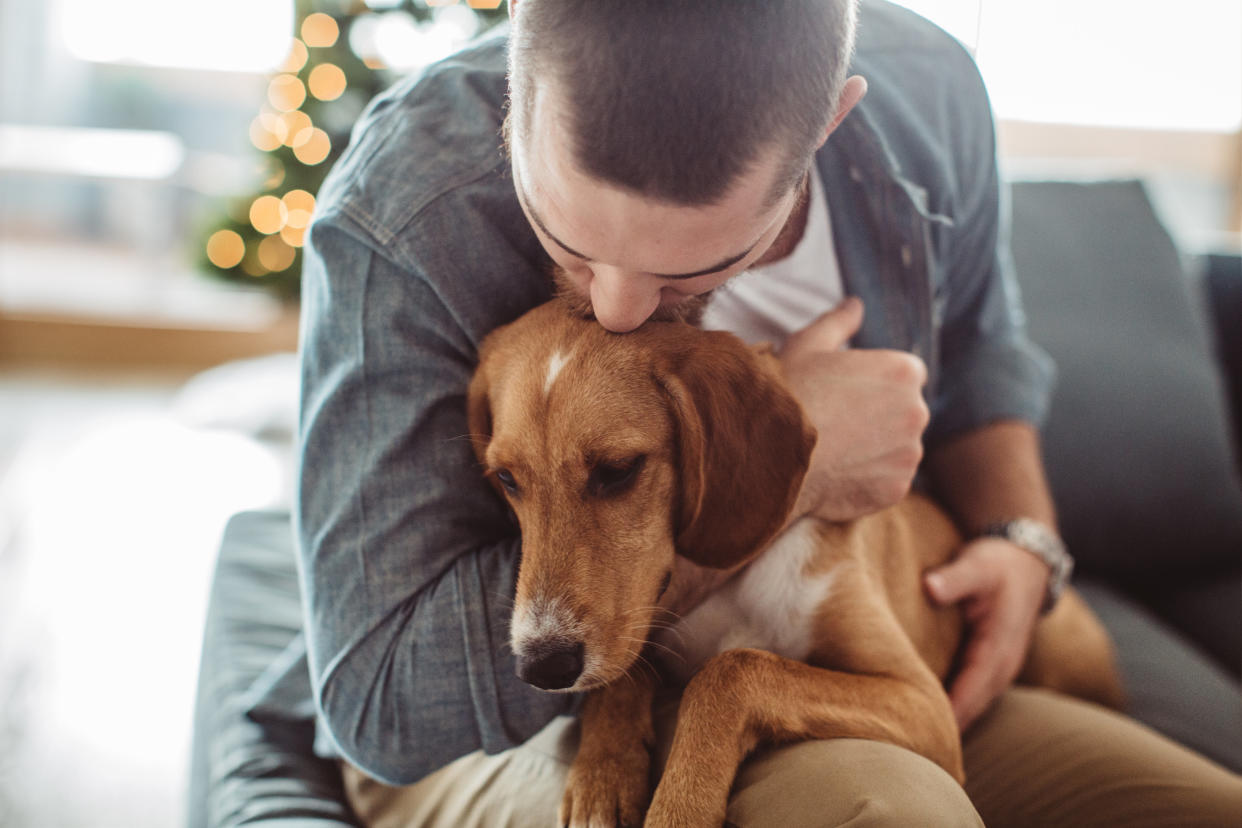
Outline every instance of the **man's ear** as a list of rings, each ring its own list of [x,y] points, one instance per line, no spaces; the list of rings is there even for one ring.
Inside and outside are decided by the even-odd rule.
[[[762,549],[783,526],[798,496],[816,438],[799,405],[770,366],[732,334],[685,329],[657,369],[657,379],[669,399],[678,443],[679,495],[675,525],[677,551],[700,565],[726,569]]]
[[[854,107],[860,102],[867,92],[868,86],[866,79],[858,74],[847,78],[837,103],[833,117],[822,136],[820,146],[827,140]]]

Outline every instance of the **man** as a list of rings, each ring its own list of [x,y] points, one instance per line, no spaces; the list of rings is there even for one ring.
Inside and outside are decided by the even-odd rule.
[[[520,542],[502,507],[479,477],[467,443],[463,395],[483,336],[551,296],[553,265],[562,291],[609,330],[627,332],[653,316],[689,314],[716,288],[706,322],[782,340],[786,373],[821,435],[798,510],[848,520],[903,497],[921,464],[971,540],[926,586],[936,601],[964,601],[972,627],[962,669],[949,691],[959,722],[970,728],[1011,683],[1050,585],[1050,567],[1061,567],[1035,430],[1047,404],[1052,369],[1025,338],[1006,258],[990,113],[973,63],[944,33],[893,6],[866,6],[853,70],[854,10],[852,2],[588,2],[524,0],[513,9],[507,157],[500,152],[505,43],[484,43],[377,100],[320,195],[305,276],[301,480],[297,514],[310,665],[321,725],[336,751],[364,773],[346,772],[354,803],[363,817],[421,824],[547,824],[555,810],[573,738],[563,719],[575,700],[537,692],[516,679],[505,644]],[[1018,799],[1036,822],[1071,795],[1114,818],[1139,801],[1133,779],[1181,754],[1168,742],[1084,706],[1012,691],[967,737],[968,775],[983,775],[1005,754],[1017,769],[970,792],[982,814],[1016,822]],[[835,824],[878,800],[893,824],[963,824],[979,819],[959,788],[921,758],[891,746],[841,740],[772,751],[742,769],[730,814],[740,824],[771,818],[778,803]],[[1238,779],[1194,757],[1175,776],[1191,793],[1177,808],[1225,809],[1242,801]],[[1088,733],[1117,784],[1091,775],[1092,800],[1065,758],[1033,735]],[[1039,541],[1022,546],[983,531],[1022,518],[1041,526]],[[712,574],[691,572],[705,591]]]

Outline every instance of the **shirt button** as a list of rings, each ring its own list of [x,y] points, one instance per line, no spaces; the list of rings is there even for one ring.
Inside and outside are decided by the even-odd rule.
[[[912,262],[912,250],[909,244],[903,244],[901,248],[901,259],[904,267],[910,267]]]
[[[856,182],[861,182],[863,178],[861,171],[856,165],[851,165],[849,169],[849,173],[852,180]]]

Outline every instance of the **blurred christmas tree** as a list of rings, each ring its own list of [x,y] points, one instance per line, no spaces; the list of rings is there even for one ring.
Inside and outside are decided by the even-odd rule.
[[[250,141],[266,155],[266,173],[258,192],[237,200],[209,225],[199,246],[201,268],[224,279],[263,285],[285,298],[295,298],[299,291],[303,238],[315,206],[315,196],[329,168],[345,148],[352,126],[369,100],[399,77],[452,53],[469,39],[507,17],[498,0],[295,0],[296,33],[287,58],[269,82],[266,99],[250,126]]]

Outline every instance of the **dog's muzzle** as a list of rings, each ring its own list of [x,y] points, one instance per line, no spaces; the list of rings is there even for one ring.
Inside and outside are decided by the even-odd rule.
[[[516,673],[521,680],[543,690],[559,690],[571,687],[582,674],[584,663],[584,647],[581,641],[554,640],[538,642],[527,646],[518,657]]]

